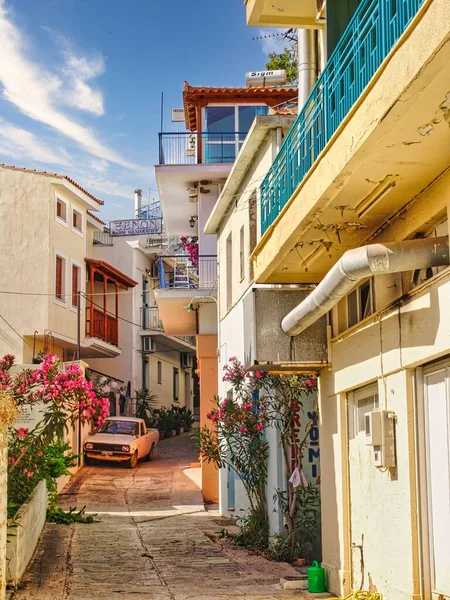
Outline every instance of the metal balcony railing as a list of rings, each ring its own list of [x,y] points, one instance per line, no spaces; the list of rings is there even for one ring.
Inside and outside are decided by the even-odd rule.
[[[262,234],[269,228],[277,217],[354,104],[416,13],[424,0],[362,0],[326,65],[303,108],[285,139],[271,168],[261,185],[261,216]]]
[[[215,288],[217,280],[217,256],[213,255],[201,255],[195,258],[192,258],[186,255],[164,255],[158,259],[157,265],[159,276],[159,287],[162,289],[170,288],[177,289],[196,289],[211,290]]]
[[[155,306],[151,307],[141,307],[141,328],[145,330],[163,331],[163,325],[160,316],[158,307]]]
[[[195,347],[196,345],[196,336],[194,335],[188,335],[186,336],[174,336],[177,338]]]
[[[100,245],[113,246],[114,244],[114,239],[110,234],[109,232],[101,231],[94,231],[93,234],[93,245]]]
[[[180,133],[159,133],[159,164],[164,165],[209,164],[230,164],[234,162],[238,153],[247,134],[240,132],[221,133],[195,132],[184,132]]]

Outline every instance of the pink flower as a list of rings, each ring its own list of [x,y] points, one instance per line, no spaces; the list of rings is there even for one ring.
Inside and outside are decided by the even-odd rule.
[[[258,378],[262,378],[263,374],[261,371],[255,371],[257,372],[255,374],[256,378],[260,379]]]
[[[17,433],[20,438],[25,438],[28,434],[28,430],[27,428],[23,428],[21,427],[16,430]]]
[[[309,378],[305,381],[306,386],[312,388],[316,388],[317,386],[317,380]]]
[[[258,424],[256,427],[256,428],[258,431],[262,431],[263,430],[263,426],[262,424]]]

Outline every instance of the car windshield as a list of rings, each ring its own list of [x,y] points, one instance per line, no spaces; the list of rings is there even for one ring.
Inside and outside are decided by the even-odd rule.
[[[128,435],[138,437],[139,431],[139,423],[131,421],[113,420],[106,420],[100,427],[97,432],[100,433],[117,434],[124,435]]]

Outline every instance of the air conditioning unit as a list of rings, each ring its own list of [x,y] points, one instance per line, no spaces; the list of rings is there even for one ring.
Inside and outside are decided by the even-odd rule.
[[[181,364],[182,368],[186,369],[194,367],[193,366],[193,355],[188,353],[187,353],[182,352],[180,358],[181,356]]]
[[[154,338],[151,336],[143,336],[142,339],[142,349],[143,353],[150,353],[156,351],[156,344]]]

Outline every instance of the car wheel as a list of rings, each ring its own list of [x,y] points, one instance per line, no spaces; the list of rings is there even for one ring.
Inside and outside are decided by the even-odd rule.
[[[155,444],[153,443],[147,455],[146,454],[146,459],[147,461],[151,461],[153,460],[153,456]]]
[[[138,455],[137,450],[130,459],[128,463],[129,468],[131,468],[133,469],[137,467],[138,461]]]
[[[93,464],[93,459],[85,455],[84,458],[84,465],[87,466],[92,466]]]

